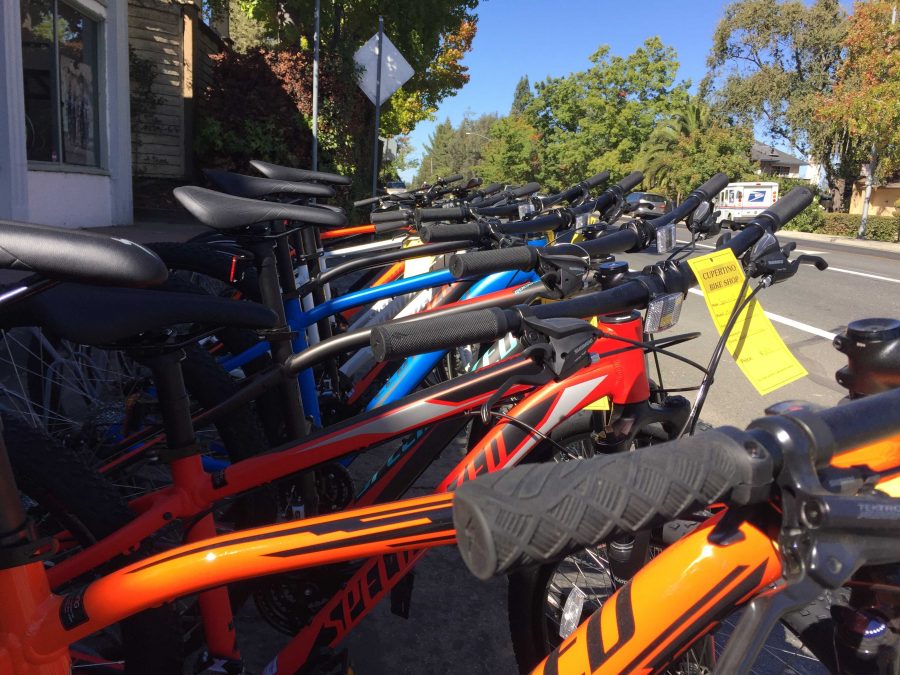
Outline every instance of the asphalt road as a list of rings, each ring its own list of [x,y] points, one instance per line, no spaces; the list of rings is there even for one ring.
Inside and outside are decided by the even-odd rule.
[[[791,398],[831,405],[845,395],[834,379],[834,372],[846,362],[831,345],[832,335],[840,332],[854,319],[878,316],[900,317],[900,244],[892,251],[862,249],[816,241],[798,240],[798,251],[824,256],[831,266],[825,272],[804,266],[793,279],[762,292],[759,298],[782,338],[808,371],[808,376],[764,397],[758,394],[726,354],[701,418],[714,425],[743,425],[761,414],[768,405]],[[469,576],[453,547],[431,551],[417,568],[409,620],[392,615],[385,601],[346,639],[355,672],[364,675],[431,672],[486,673],[516,673],[508,632],[505,579],[482,583]],[[701,296],[692,293],[684,302],[680,322],[671,332],[701,331],[701,337],[674,350],[706,365],[717,337]],[[429,492],[460,458],[452,447],[421,479],[414,494]],[[698,383],[698,372],[669,358],[663,362],[663,381],[671,386]],[[253,656],[267,654],[282,641],[267,631],[253,631],[252,644],[245,645],[251,668],[264,664]],[[759,671],[767,673],[819,672],[815,665],[782,662],[776,649]],[[360,475],[378,466],[386,452],[369,453],[354,466]],[[656,253],[625,256],[634,269],[659,259]],[[793,240],[789,234],[783,235],[782,243]]]

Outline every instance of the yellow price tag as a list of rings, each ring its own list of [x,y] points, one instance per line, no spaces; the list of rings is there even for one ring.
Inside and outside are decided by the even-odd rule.
[[[607,411],[611,410],[611,397],[607,395],[583,407],[585,410],[600,411]]]
[[[754,298],[738,317],[726,344],[727,348],[744,374],[762,396],[805,376],[807,372],[789,350],[764,312],[760,304]],[[706,304],[719,334],[721,334],[737,301],[745,277],[741,266],[729,248],[687,260],[703,291]]]

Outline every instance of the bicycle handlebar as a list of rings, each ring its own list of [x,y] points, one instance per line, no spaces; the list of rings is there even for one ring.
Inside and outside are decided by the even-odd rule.
[[[532,464],[490,474],[460,486],[454,496],[454,520],[460,552],[471,572],[481,580],[526,565],[550,562],[613,537],[655,527],[697,511],[722,500],[747,477],[741,455],[747,456],[743,446],[733,437],[719,430],[676,441],[584,461]]]
[[[371,214],[371,220],[374,225],[391,222],[401,221],[408,224],[412,218],[413,212],[406,209],[397,209],[388,211],[376,212]]]
[[[500,271],[515,270],[528,271],[534,269],[539,261],[538,248],[530,246],[515,246],[507,248],[487,250],[479,252],[475,255],[468,254],[462,255],[454,254],[450,257],[448,268],[453,276],[457,278],[488,275]]]
[[[661,293],[685,292],[697,282],[687,263],[683,262],[676,267],[665,269],[663,273],[630,275],[621,284],[607,290],[597,291],[566,300],[529,308],[529,312],[538,319],[565,318],[581,318],[646,306],[652,292]],[[521,314],[515,310],[505,310],[505,320],[492,323],[484,317],[473,317],[472,321],[478,320],[479,329],[475,340],[468,334],[459,334],[444,324],[432,326],[426,318],[419,324],[416,340],[406,339],[404,330],[388,322],[373,331],[373,341],[377,333],[382,346],[375,352],[379,360],[392,359],[469,344],[496,340],[509,331],[518,330],[521,326]],[[774,213],[769,209],[752,220],[739,235],[733,238],[727,245],[738,257],[751,248],[756,241],[776,223],[785,223],[812,202],[812,192],[806,187],[796,187],[782,201],[786,203]],[[461,325],[467,323],[470,318],[468,314],[457,319]],[[501,332],[490,333],[491,325]],[[516,262],[524,263],[524,253]],[[466,224],[478,227],[478,223]]]
[[[823,411],[763,418],[752,423],[746,433],[727,427],[659,445],[591,459],[527,465],[479,477],[460,486],[454,496],[454,519],[461,556],[475,576],[484,579],[525,565],[547,563],[619,535],[632,534],[681,518],[718,502],[755,503],[769,498],[788,439],[799,431],[808,435],[813,465],[822,466],[830,459],[833,450],[846,451],[894,434],[900,425],[892,412],[900,408],[900,388]],[[847,432],[847,420],[858,420],[848,425],[856,431]],[[766,434],[753,434],[754,429],[768,430]],[[762,445],[767,452],[750,452]]]

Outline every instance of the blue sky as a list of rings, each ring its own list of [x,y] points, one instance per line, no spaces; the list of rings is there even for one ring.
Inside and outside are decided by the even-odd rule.
[[[457,125],[467,113],[476,116],[489,112],[508,113],[516,83],[522,75],[527,75],[532,84],[551,76],[564,76],[571,72],[585,69],[589,64],[588,58],[601,44],[609,44],[612,53],[624,56],[630,53],[648,37],[658,35],[665,44],[676,48],[680,65],[678,78],[691,80],[695,88],[706,71],[706,61],[714,29],[727,3],[720,0],[634,0],[630,2],[607,0],[488,0],[480,3],[477,12],[479,19],[472,50],[464,58],[471,80],[452,97],[442,102],[433,121],[421,121],[410,135],[415,150],[414,157],[421,157],[424,146],[437,123],[447,118]],[[409,182],[416,171],[409,171],[402,177]]]

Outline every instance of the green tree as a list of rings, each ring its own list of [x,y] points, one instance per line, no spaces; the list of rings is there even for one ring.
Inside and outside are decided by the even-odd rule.
[[[513,102],[511,106],[510,115],[524,115],[528,107],[534,98],[528,77],[525,74],[518,82],[514,92]]]
[[[512,115],[499,120],[491,129],[491,141],[485,145],[481,162],[477,169],[478,174],[487,182],[518,184],[539,180],[541,174],[541,147],[539,134],[523,115]]]
[[[829,187],[848,204],[853,182],[859,177],[863,146],[839,124],[827,124],[815,115],[821,96],[830,92],[842,60],[842,45],[847,29],[847,17],[837,0],[816,0],[809,6],[801,0],[738,0],[727,6],[714,34],[713,46],[708,59],[709,73],[701,87],[701,93],[710,94],[718,109],[743,121],[764,126],[768,136],[777,142],[784,142],[801,155],[811,157],[823,168]]]
[[[844,43],[846,57],[837,74],[836,83],[830,94],[820,96],[818,120],[845,129],[849,136],[864,147],[874,149],[875,177],[883,179],[900,170],[900,24],[891,21],[896,5],[889,2],[873,0],[868,2],[856,2]]]
[[[694,98],[679,110],[661,120],[651,134],[642,152],[642,165],[645,176],[645,182],[649,187],[659,189],[678,201],[692,189],[717,172],[722,171],[737,181],[753,171],[749,153],[752,143],[752,129],[748,126],[734,126],[717,117],[706,103],[698,98]]]
[[[432,117],[441,100],[464,85],[470,79],[461,58],[470,50],[475,35],[477,18],[474,13],[479,0],[396,0],[388,5],[378,0],[330,0],[322,3],[320,17],[321,59],[347,82],[352,84],[356,68],[352,55],[377,31],[379,14],[383,17],[385,32],[412,67],[414,75],[382,105],[379,128],[375,130],[374,107],[350,90],[341,97],[320,97],[320,115],[337,123],[320,136],[320,148],[324,161],[323,166],[354,175],[354,195],[359,196],[368,192],[371,181],[371,143],[374,136],[392,137],[408,133],[417,122]],[[312,51],[314,24],[314,0],[238,0],[241,9],[263,26],[268,47],[277,51],[299,51],[307,54]],[[300,107],[307,122],[311,88],[308,78]],[[341,115],[362,119],[362,131],[356,122],[341,126]]]
[[[461,173],[468,178],[478,175],[477,168],[482,160],[482,150],[489,141],[491,129],[497,121],[497,116],[493,114],[486,114],[476,118],[465,118],[457,128],[448,119],[436,126],[425,147],[425,151],[415,178],[414,183],[431,182],[438,177]]]
[[[414,70],[412,78],[383,105],[380,131],[382,135],[391,136],[408,133],[416,122],[431,117],[441,100],[464,85],[469,79],[467,69],[460,61],[470,49],[476,30],[476,17],[474,12],[479,0],[396,0],[389,4],[374,0],[333,0],[322,4],[320,18],[321,49],[323,56],[336,55],[350,63],[354,52],[377,31],[379,14],[383,16],[385,32]],[[266,27],[266,34],[277,45],[307,48],[312,45],[314,26],[314,0],[238,0],[243,10]]]
[[[675,51],[653,36],[627,57],[611,56],[608,47],[604,46],[591,56],[591,67],[563,78],[551,78],[537,85],[537,96],[528,110],[541,141],[541,182],[549,189],[557,189],[604,170],[622,174],[637,157],[659,118],[688,99],[688,82],[674,83],[678,64]]]

